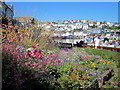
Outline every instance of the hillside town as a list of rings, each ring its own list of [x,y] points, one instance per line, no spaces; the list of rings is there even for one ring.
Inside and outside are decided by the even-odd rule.
[[[91,19],[88,19],[84,20],[68,20],[60,21],[52,22],[48,22],[47,24],[44,22],[40,22],[39,26],[43,28],[44,27],[48,30],[52,30],[57,31],[62,33],[61,36],[66,36],[73,35],[77,36],[89,34],[98,34],[107,33],[105,34],[109,33],[113,33],[117,34],[115,33],[119,32],[120,26],[118,23],[109,22],[105,21],[94,21]],[[57,36],[58,35],[59,37],[59,32],[58,34],[54,34]],[[112,27],[114,28],[111,28]]]

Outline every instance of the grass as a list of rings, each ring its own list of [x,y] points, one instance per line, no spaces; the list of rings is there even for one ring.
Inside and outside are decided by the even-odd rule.
[[[116,88],[114,87],[118,88],[116,87],[120,86],[119,84],[120,82],[120,74],[119,76],[120,72],[119,74],[120,66],[120,53],[119,52],[115,52],[108,50],[97,49],[85,48],[78,48],[78,50],[81,50],[86,52],[91,55],[98,55],[104,59],[112,60],[111,61],[112,63],[108,66],[114,70],[114,77],[111,78],[109,82],[108,80],[106,83],[107,84],[102,87],[103,88]]]

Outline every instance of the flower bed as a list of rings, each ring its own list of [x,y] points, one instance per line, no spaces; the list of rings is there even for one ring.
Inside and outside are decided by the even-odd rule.
[[[58,72],[61,73],[61,77],[58,80],[59,83],[64,85],[63,86],[62,88],[66,88],[67,86],[67,89],[72,88],[85,88],[90,86],[96,79],[97,78],[102,80],[103,76],[106,76],[107,75],[106,71],[112,70],[110,69],[113,68],[112,64],[114,65],[114,69],[116,67],[115,62],[114,62],[110,59],[103,59],[99,56],[95,55],[89,55],[86,53],[82,51],[76,50],[78,49],[74,49],[72,50],[67,52],[66,54],[70,53],[69,54],[69,58],[65,57],[68,60],[64,60],[65,65],[60,66]],[[65,83],[68,82],[71,81],[71,83]],[[65,55],[65,52],[61,52],[64,53]],[[102,86],[100,85],[99,85],[100,87]],[[100,83],[99,81],[98,83]],[[76,55],[73,55],[74,54]],[[77,58],[74,58],[75,57]]]
[[[3,89],[9,89],[7,88],[14,90],[25,89],[29,89],[33,90],[38,89],[46,89],[50,90],[57,89],[70,89],[78,90],[81,88],[87,89],[90,88],[101,88],[112,87],[110,88],[118,87],[118,82],[117,69],[119,65],[116,60],[119,60],[119,53],[105,50],[93,49],[86,48],[86,49],[79,48],[67,49],[67,48],[56,50],[49,48],[50,44],[48,44],[40,45],[44,43],[41,43],[37,44],[37,43],[30,41],[32,42],[26,43],[26,41],[28,36],[26,33],[22,33],[25,31],[14,32],[14,31],[13,27],[12,29],[10,28],[11,32],[7,31],[8,33],[6,38],[2,39],[1,44],[2,42],[3,50],[2,52],[3,60]]]

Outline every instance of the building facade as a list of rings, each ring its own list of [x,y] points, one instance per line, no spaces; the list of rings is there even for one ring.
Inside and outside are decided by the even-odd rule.
[[[14,15],[13,6],[12,4],[7,4],[4,2],[0,1],[0,14],[2,21],[3,24],[8,24],[8,20],[12,20]]]
[[[24,16],[20,17],[13,17],[13,21],[15,25],[16,24],[23,27],[25,26],[32,27],[32,25],[38,26],[38,19],[37,19],[33,17],[27,16]]]

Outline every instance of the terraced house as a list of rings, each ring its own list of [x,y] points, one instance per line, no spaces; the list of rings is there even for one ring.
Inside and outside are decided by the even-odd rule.
[[[0,0],[0,15],[2,18],[1,17],[2,21],[3,24],[8,24],[8,21],[11,20],[12,21],[14,15],[13,6],[12,4],[7,4],[2,0]]]
[[[30,28],[33,27],[32,25],[38,26],[38,19],[34,18],[35,17],[26,16],[22,16],[20,17],[13,17],[14,24],[16,24],[20,27],[26,27],[26,26]]]

